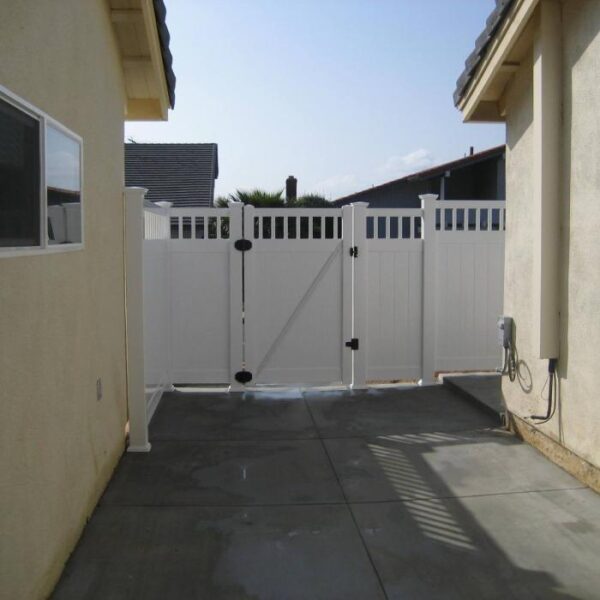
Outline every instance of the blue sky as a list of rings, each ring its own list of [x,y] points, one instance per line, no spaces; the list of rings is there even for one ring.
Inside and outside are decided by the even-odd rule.
[[[167,18],[177,79],[176,106],[167,123],[129,123],[125,134],[139,142],[216,142],[219,146],[220,173],[216,194],[228,194],[238,188],[282,189],[287,175],[297,176],[300,193],[319,193],[333,199],[466,154],[470,145],[478,151],[504,142],[504,129],[501,125],[464,124],[451,99],[456,80],[495,0],[193,0],[167,0]]]

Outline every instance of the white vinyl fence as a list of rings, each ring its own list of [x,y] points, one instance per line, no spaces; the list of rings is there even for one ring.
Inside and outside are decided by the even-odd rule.
[[[360,387],[375,381],[419,380],[430,383],[438,371],[490,370],[500,365],[501,355],[496,342],[495,325],[503,306],[504,202],[480,201],[437,201],[434,195],[426,195],[420,209],[370,209],[363,203],[331,209],[262,209],[234,204],[222,209],[204,208],[183,209],[146,207],[143,271],[145,384],[151,403],[169,384],[230,384],[233,388],[249,384],[342,384]]]
[[[151,417],[164,390],[170,387],[172,379],[171,372],[170,324],[168,319],[172,297],[170,285],[171,262],[170,255],[170,242],[169,209],[157,207],[148,202],[144,207],[143,275],[143,311],[144,383],[148,415],[148,421]]]

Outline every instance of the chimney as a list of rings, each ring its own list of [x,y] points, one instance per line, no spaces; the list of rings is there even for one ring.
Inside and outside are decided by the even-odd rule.
[[[286,203],[294,202],[297,198],[297,180],[294,176],[290,175],[286,180]]]
[[[470,146],[470,150],[469,155],[472,156],[473,156],[474,152],[474,147],[472,146]]]

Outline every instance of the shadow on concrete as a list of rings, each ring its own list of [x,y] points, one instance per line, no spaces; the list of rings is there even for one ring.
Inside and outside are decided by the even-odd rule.
[[[351,503],[351,507],[374,564],[383,582],[389,598],[523,598],[572,599],[593,596],[593,587],[598,581],[593,575],[593,554],[578,556],[561,553],[560,512],[569,506],[570,499],[542,497],[533,485],[529,490],[513,491],[485,491],[485,486],[467,496],[456,496],[456,484],[461,475],[432,469],[430,456],[455,444],[462,446],[470,442],[465,436],[431,434],[410,436],[384,436],[371,441],[369,448],[390,491],[382,497],[395,496],[397,500],[367,501]],[[588,581],[575,593],[571,593],[554,573],[557,568],[577,586],[588,577]],[[538,526],[555,528],[554,550],[542,547],[548,542],[548,532],[540,533]],[[497,437],[493,444],[513,446],[515,440]],[[587,564],[579,575],[571,577],[568,571],[581,565],[580,560]],[[536,516],[546,516],[549,502],[552,515],[545,523],[536,523]],[[466,451],[476,453],[481,438],[472,438],[473,447]],[[445,484],[448,479],[453,480],[453,488]],[[564,488],[567,494],[573,488]]]
[[[594,558],[600,554],[599,499],[534,451],[505,432],[494,430],[491,419],[442,386],[429,388],[354,392],[296,392],[278,397],[276,392],[210,396],[175,394],[164,399],[154,428],[164,439],[154,440],[150,455],[125,456],[106,497],[92,517],[54,593],[54,599],[225,599],[356,600],[384,598],[443,599],[528,598],[560,599],[593,598],[600,585]],[[221,497],[242,499],[245,504],[221,505]],[[180,437],[175,421],[186,431]],[[194,494],[173,493],[193,488]],[[218,488],[220,496],[204,492]],[[280,437],[288,431],[289,443]]]

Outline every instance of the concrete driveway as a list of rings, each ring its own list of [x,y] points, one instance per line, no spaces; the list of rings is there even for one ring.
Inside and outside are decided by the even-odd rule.
[[[152,453],[125,455],[81,539],[54,594],[54,599],[92,599],[323,600],[538,598],[600,598],[600,498],[528,446],[496,427],[494,420],[445,387],[314,392],[297,391],[210,395],[171,393],[162,402],[151,425]]]

